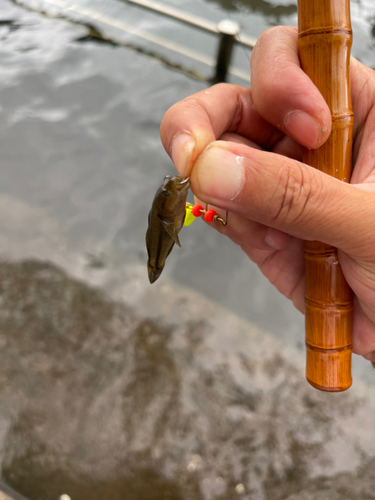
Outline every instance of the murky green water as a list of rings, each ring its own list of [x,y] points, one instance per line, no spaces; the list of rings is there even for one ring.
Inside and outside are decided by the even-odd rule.
[[[290,304],[275,292],[235,246],[198,222],[181,234],[183,250],[175,249],[160,280],[150,288],[147,278],[144,239],[147,215],[153,194],[164,175],[174,170],[159,141],[159,123],[169,105],[206,86],[134,49],[150,52],[169,61],[209,76],[211,69],[135,37],[103,20],[114,19],[189,46],[212,58],[216,49],[214,37],[196,34],[174,23],[118,1],[78,0],[70,5],[102,16],[94,26],[116,43],[104,43],[88,38],[87,15],[39,0],[24,0],[24,7],[0,0],[0,249],[0,459],[2,479],[30,500],[57,500],[66,493],[74,500],[108,499],[112,500],[336,499],[373,498],[375,442],[373,420],[374,374],[367,364],[355,357],[354,386],[348,394],[329,395],[317,393],[304,381],[303,320]],[[217,21],[227,16],[241,21],[246,34],[256,37],[270,25],[296,23],[296,10],[293,2],[197,2],[169,2],[180,9]],[[352,3],[354,42],[353,54],[372,66],[374,7],[365,1]],[[248,57],[242,49],[236,51],[235,66],[248,72]]]

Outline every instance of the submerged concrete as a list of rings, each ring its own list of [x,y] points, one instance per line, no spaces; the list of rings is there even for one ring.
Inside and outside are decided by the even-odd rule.
[[[357,386],[357,393],[325,394],[317,392],[305,382],[301,365],[290,363],[291,353],[249,324],[236,320],[209,302],[201,304],[213,319],[203,317],[195,307],[195,319],[169,324],[139,317],[127,306],[110,300],[101,292],[71,278],[59,268],[45,262],[25,261],[19,263],[1,262],[0,267],[0,413],[2,473],[7,483],[30,499],[56,500],[64,493],[73,499],[224,500],[230,499],[307,500],[370,498],[375,484],[375,430],[371,422],[374,408],[371,398],[373,392]],[[191,312],[188,292],[183,293],[187,312]],[[177,289],[176,305],[183,292]]]

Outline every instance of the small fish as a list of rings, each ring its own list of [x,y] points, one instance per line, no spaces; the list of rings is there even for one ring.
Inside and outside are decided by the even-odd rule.
[[[146,235],[146,244],[148,255],[148,274],[150,283],[155,282],[161,274],[165,264],[166,259],[170,253],[175,243],[179,246],[181,246],[178,236],[184,222],[186,211],[186,200],[190,184],[189,177],[185,180],[178,176],[172,177],[168,175],[164,179],[163,183],[156,193],[148,218],[148,227]]]

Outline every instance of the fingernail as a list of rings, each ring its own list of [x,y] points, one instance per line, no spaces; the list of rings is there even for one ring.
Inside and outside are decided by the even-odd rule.
[[[266,235],[265,240],[266,244],[273,248],[277,250],[281,250],[282,248],[286,247],[290,240],[290,236],[287,234],[274,228],[269,228]]]
[[[213,146],[206,149],[198,159],[194,167],[194,172],[197,176],[197,180],[202,194],[209,197],[217,200],[228,201],[235,199],[241,190],[244,180],[243,157],[234,154],[227,150],[217,146]]]
[[[185,133],[181,133],[176,136],[173,140],[172,145],[172,149],[171,154],[172,160],[180,176],[184,178],[190,175],[190,160],[195,146],[195,142],[191,135]]]
[[[307,147],[313,148],[318,146],[321,141],[322,131],[323,131],[322,126],[317,119],[302,111],[293,111],[287,114],[284,119],[284,125],[288,133],[299,143]]]

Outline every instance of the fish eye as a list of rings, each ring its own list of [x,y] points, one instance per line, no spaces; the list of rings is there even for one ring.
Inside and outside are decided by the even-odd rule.
[[[171,193],[167,190],[165,188],[162,192],[164,197],[170,197]]]

